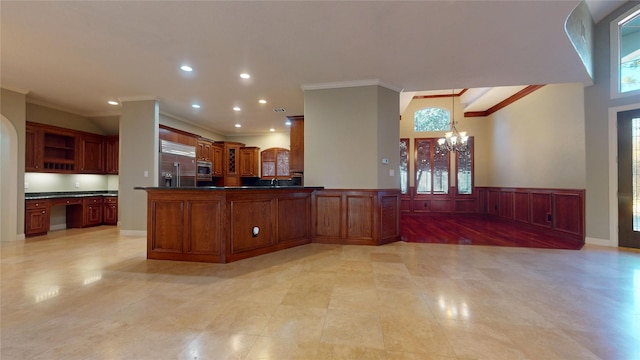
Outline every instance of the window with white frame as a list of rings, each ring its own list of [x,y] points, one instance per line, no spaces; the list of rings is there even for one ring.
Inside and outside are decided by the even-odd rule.
[[[611,97],[613,98],[640,94],[640,6],[636,6],[611,22],[611,78]]]

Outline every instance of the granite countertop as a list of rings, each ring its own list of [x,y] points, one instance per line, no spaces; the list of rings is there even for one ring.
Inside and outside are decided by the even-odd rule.
[[[287,185],[283,186],[225,186],[221,187],[215,186],[181,187],[134,187],[134,189],[139,190],[193,190],[197,191],[202,190],[276,190],[280,189],[285,190],[300,189],[311,190],[324,189],[324,187],[305,186],[293,185]]]
[[[83,197],[103,196],[112,197],[118,197],[118,191],[68,191],[66,192],[49,192],[29,193],[25,193],[25,200],[55,199],[56,198]]]

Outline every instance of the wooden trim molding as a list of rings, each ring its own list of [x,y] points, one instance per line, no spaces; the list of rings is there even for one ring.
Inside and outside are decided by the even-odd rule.
[[[483,117],[488,116],[526,96],[539,89],[545,85],[529,85],[520,91],[516,93],[495,105],[485,111],[481,111],[465,112],[463,117]]]
[[[468,89],[466,88],[457,93],[458,94],[447,94],[427,95],[421,95],[413,96],[412,100],[423,99],[444,98],[453,97],[458,97],[465,93]]]

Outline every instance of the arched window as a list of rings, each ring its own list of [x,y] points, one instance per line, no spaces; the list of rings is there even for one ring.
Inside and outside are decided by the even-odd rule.
[[[446,131],[450,130],[450,113],[448,110],[441,108],[427,108],[416,111],[414,114],[414,131],[418,132],[437,131]]]

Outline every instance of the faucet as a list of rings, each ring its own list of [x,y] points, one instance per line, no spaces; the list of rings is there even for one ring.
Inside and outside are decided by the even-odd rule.
[[[271,182],[271,186],[277,186],[278,184],[278,179],[274,177],[275,178],[272,178]]]

